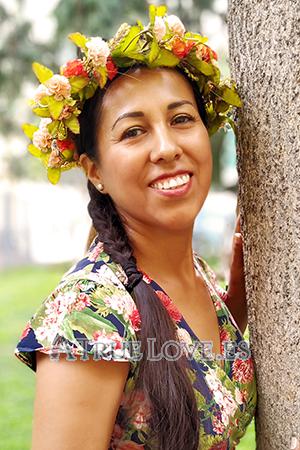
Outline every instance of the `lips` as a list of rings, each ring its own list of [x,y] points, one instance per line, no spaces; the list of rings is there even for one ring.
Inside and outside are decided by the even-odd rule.
[[[169,178],[173,178],[179,175],[187,174],[192,176],[193,174],[194,173],[189,170],[185,169],[180,169],[182,170],[177,170],[176,172],[172,172],[164,173],[153,179],[149,184],[149,186],[152,184],[157,182],[158,181],[164,181],[168,179]]]

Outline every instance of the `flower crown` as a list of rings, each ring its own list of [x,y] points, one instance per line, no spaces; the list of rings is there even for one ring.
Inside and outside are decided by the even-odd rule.
[[[176,15],[167,15],[167,7],[150,5],[149,10],[150,23],[145,27],[139,20],[134,26],[123,23],[113,38],[107,42],[100,37],[86,37],[79,33],[70,34],[69,39],[79,47],[83,56],[79,59],[73,59],[60,67],[60,74],[55,74],[48,68],[36,62],[31,66],[40,83],[30,104],[34,113],[41,118],[39,127],[31,124],[23,124],[23,131],[32,142],[28,147],[30,153],[41,160],[47,169],[48,180],[55,185],[59,181],[61,172],[76,167],[80,167],[79,159],[74,140],[74,135],[81,133],[78,118],[83,108],[84,102],[93,96],[97,88],[104,88],[108,80],[112,80],[118,74],[118,68],[129,68],[137,63],[153,68],[159,67],[180,68],[197,84],[202,95],[208,120],[207,128],[210,135],[214,134],[220,127],[234,127],[232,116],[233,107],[241,107],[241,101],[237,93],[234,81],[229,79],[220,81],[220,69],[216,65],[217,55],[206,43],[207,38],[199,34],[186,31],[184,25]]]

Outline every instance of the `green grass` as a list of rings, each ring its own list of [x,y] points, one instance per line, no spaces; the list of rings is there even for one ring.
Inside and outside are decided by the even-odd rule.
[[[0,344],[1,348],[0,357],[1,376],[0,381],[0,392],[2,393],[0,405],[0,415],[1,419],[0,436],[1,450],[30,450],[34,392],[35,388],[35,375],[33,371],[19,361],[14,355],[14,348],[27,321],[42,301],[58,283],[62,275],[71,265],[43,266],[31,266],[14,269],[8,269],[0,272]],[[238,446],[238,450],[255,450],[255,442],[254,421],[252,421],[245,435]]]

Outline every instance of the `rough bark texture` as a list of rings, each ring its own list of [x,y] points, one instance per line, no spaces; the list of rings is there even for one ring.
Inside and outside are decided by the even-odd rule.
[[[258,411],[256,419],[257,450],[288,450],[292,433],[300,435],[300,206],[299,101],[299,65],[300,31],[299,22],[300,0],[230,0],[228,15],[231,74],[236,81],[243,103],[243,108],[237,114],[238,135],[237,160],[239,179],[239,200],[241,211],[241,225],[244,238],[245,271],[252,353],[254,357],[258,384]]]

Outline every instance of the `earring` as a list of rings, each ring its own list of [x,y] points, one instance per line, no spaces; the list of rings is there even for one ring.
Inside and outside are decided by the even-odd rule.
[[[100,184],[96,184],[98,185],[96,186],[99,191],[102,192],[104,189],[104,185],[102,183],[98,183]]]

